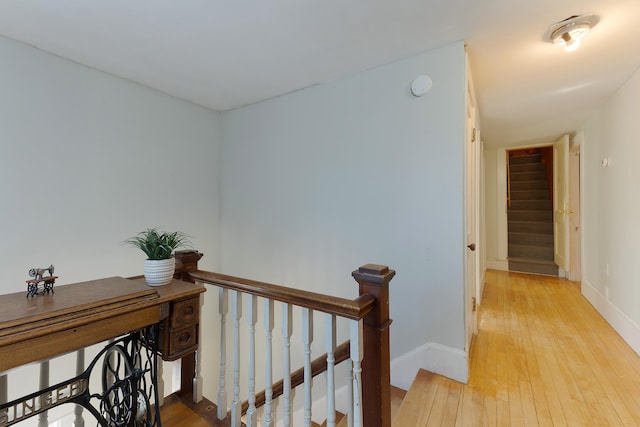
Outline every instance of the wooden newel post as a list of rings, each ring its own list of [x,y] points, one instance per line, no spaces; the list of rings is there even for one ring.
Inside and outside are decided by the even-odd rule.
[[[178,394],[182,396],[187,394],[191,394],[196,402],[200,400],[201,382],[199,386],[197,381],[201,381],[199,370],[196,366],[198,362],[196,352],[181,358],[181,386]],[[188,273],[198,269],[198,261],[202,258],[203,254],[195,250],[174,251],[175,261],[176,261],[174,278],[193,283],[195,281],[191,279]],[[201,352],[199,344],[197,353]],[[200,305],[202,302],[202,294],[200,300]],[[197,338],[200,342],[200,337]]]
[[[365,316],[363,323],[364,344],[364,358],[362,364],[363,413],[363,425],[367,427],[391,427],[390,366],[390,354],[389,327],[392,321],[389,317],[389,283],[396,273],[386,266],[371,264],[366,264],[351,274],[359,284],[359,295],[369,294],[375,296],[377,301],[375,308]]]
[[[195,282],[189,277],[188,272],[198,269],[198,261],[202,258],[203,254],[195,250],[183,250],[179,251],[175,251],[175,271],[174,278],[190,282]]]

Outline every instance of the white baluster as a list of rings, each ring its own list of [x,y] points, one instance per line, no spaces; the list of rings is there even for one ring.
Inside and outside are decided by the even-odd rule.
[[[247,295],[247,307],[249,331],[249,371],[248,375],[249,393],[248,401],[249,405],[246,415],[246,425],[249,427],[257,427],[257,418],[255,402],[255,361],[256,357],[255,352],[255,327],[257,320],[257,297],[253,295]]]
[[[225,388],[226,360],[226,316],[228,312],[228,290],[223,288],[219,288],[219,303],[220,325],[220,356],[219,375],[219,388],[217,404],[217,416],[219,420],[226,418],[227,414],[227,394]]]
[[[234,361],[233,370],[234,374],[233,381],[233,399],[231,411],[231,427],[240,427],[241,423],[241,417],[242,413],[241,409],[240,390],[240,319],[242,315],[242,300],[240,292],[236,291],[231,291],[232,307],[232,312],[234,320]]]
[[[353,427],[354,408],[353,389],[353,367],[352,363],[348,363],[347,370],[347,376],[348,380],[347,387],[347,414],[346,412],[347,420],[347,427]]]
[[[158,399],[158,406],[163,406],[164,404],[165,387],[164,374],[164,365],[162,357],[157,357],[157,378],[156,383],[157,381]]]
[[[203,380],[201,372],[202,370],[202,355],[201,351],[202,335],[202,329],[203,328],[199,327],[197,333],[198,333],[197,340],[197,347],[195,355],[194,377],[192,381],[192,385],[193,393],[192,398],[195,403],[199,403],[203,398]],[[199,297],[199,307],[198,309],[201,313],[204,302],[204,295],[202,292]]]
[[[85,368],[85,349],[83,348],[76,351],[76,375],[79,376],[84,372]],[[84,427],[83,411],[83,407],[80,405],[75,405],[74,411],[75,417],[73,424],[74,427]]]
[[[304,348],[304,427],[311,427],[311,418],[312,414],[311,410],[312,398],[312,383],[311,360],[311,344],[313,341],[313,310],[306,308],[302,308],[302,336]]]
[[[353,415],[349,422],[349,427],[363,427],[362,391],[362,385],[361,376],[362,370],[361,366],[364,351],[363,344],[363,325],[362,321],[351,320],[350,323],[350,355],[352,363],[352,383],[351,392],[352,404],[349,406],[353,408]]]
[[[336,417],[335,408],[335,372],[334,368],[335,364],[336,334],[336,319],[335,315],[325,314],[325,328],[324,332],[325,336],[325,350],[327,354],[327,427],[335,427],[335,421]]]
[[[274,321],[274,305],[272,300],[268,299],[265,300],[264,317],[264,326],[266,334],[265,353],[265,398],[263,427],[271,427],[273,422],[272,415],[272,398],[273,394],[272,385],[272,333]]]
[[[49,361],[45,361],[40,363],[40,370],[39,389],[42,390],[48,388],[50,384],[49,381],[49,371],[50,365]],[[48,427],[48,411],[43,411],[39,415],[38,427]],[[42,396],[39,403],[40,407],[45,406],[45,401],[46,397]]]
[[[284,350],[283,383],[284,416],[283,421],[284,427],[291,427],[291,412],[292,408],[291,389],[291,368],[290,345],[290,341],[293,330],[292,308],[291,304],[283,303],[282,308],[282,333],[284,341]]]

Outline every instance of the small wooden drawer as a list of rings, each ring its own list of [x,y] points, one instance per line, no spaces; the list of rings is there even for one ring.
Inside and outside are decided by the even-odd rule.
[[[183,328],[171,330],[169,338],[169,354],[174,355],[186,353],[190,352],[191,349],[195,349],[197,345],[197,326],[194,324]]]
[[[200,306],[199,298],[193,298],[188,300],[179,302],[172,304],[171,312],[170,316],[172,328],[179,328],[191,324],[198,323]]]

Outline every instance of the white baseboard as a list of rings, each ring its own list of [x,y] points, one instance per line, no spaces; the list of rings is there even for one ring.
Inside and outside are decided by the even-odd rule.
[[[582,294],[629,345],[636,353],[640,355],[640,326],[616,306],[608,300],[607,296],[602,294],[597,288],[587,281],[582,281]]]
[[[492,261],[487,260],[486,264],[486,268],[489,269],[501,271],[509,271],[509,269],[508,260],[490,260]]]
[[[421,346],[410,352],[396,358],[391,361],[391,384],[404,390],[408,390],[416,375],[419,369],[423,369],[434,372],[463,383],[467,383],[468,379],[468,353],[462,350],[430,342]]]

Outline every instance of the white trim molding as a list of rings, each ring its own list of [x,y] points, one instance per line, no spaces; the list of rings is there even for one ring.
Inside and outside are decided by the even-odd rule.
[[[602,294],[597,288],[587,281],[582,281],[582,294],[594,307],[634,351],[640,355],[640,326],[633,320],[616,306],[608,300],[607,296]]]
[[[423,369],[434,372],[452,379],[466,384],[468,380],[468,353],[459,349],[445,346],[437,343],[429,342],[407,353],[396,358],[391,361],[391,384],[404,390],[408,390],[416,375],[419,369]]]
[[[495,260],[487,261],[487,269],[497,270],[502,271],[509,271],[508,260],[504,259],[506,260]]]

